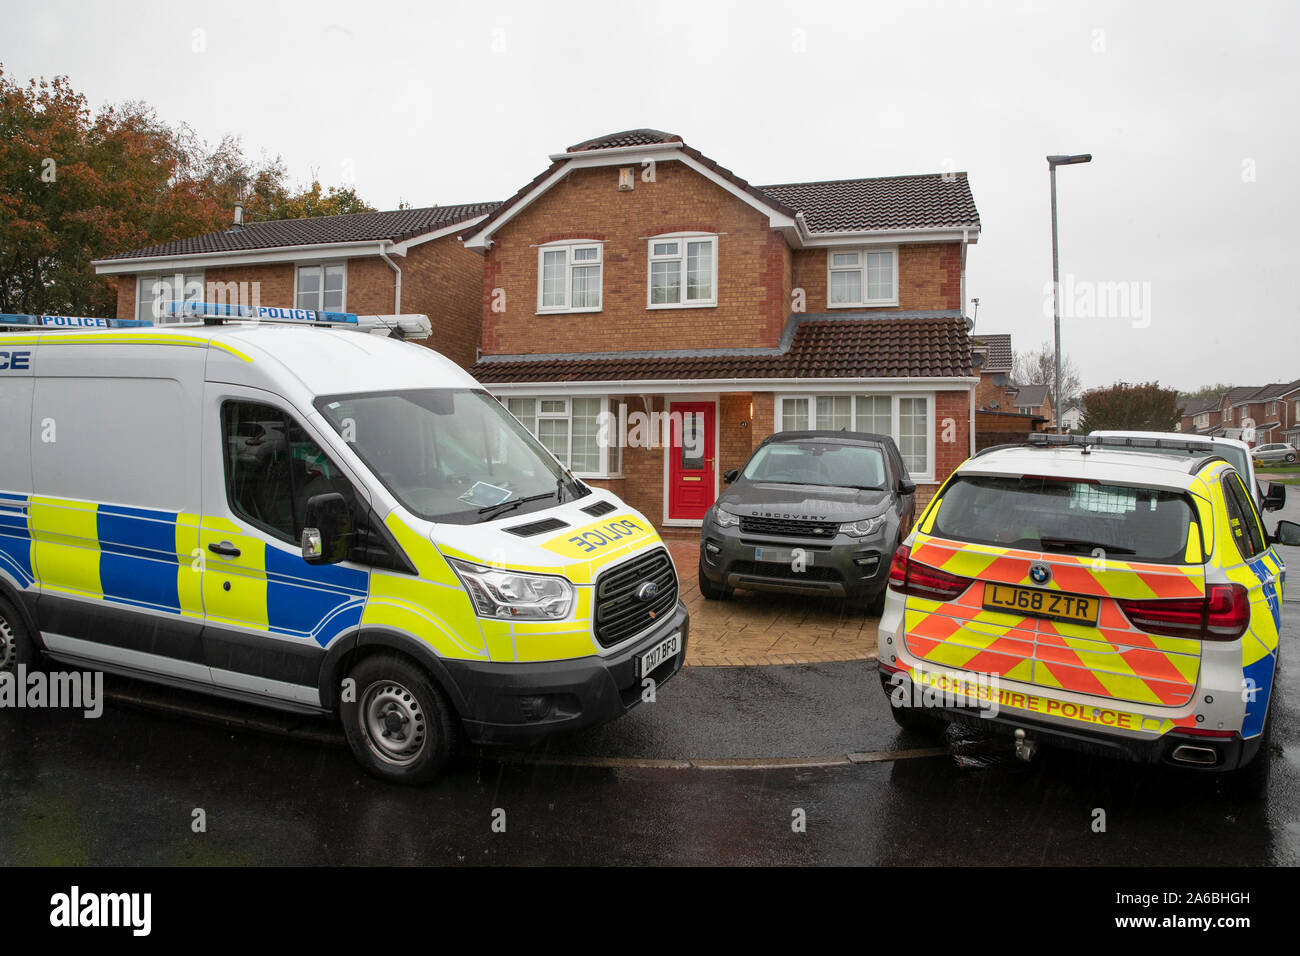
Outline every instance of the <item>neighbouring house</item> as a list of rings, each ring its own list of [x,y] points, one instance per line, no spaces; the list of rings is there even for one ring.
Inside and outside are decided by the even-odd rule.
[[[1054,427],[1055,417],[1046,385],[1021,385],[1014,381],[1014,354],[1010,333],[990,333],[973,336],[972,347],[980,379],[976,392],[976,409],[981,412],[998,413],[1000,417],[976,416],[977,435],[986,424],[991,434],[976,443],[983,447],[1006,442],[1006,434],[1016,431],[1021,434]]]
[[[464,248],[457,234],[485,218],[498,204],[475,203],[323,217],[243,223],[237,208],[234,224],[227,230],[116,254],[93,263],[98,274],[117,278],[117,318],[167,321],[155,307],[166,301],[192,300],[371,314],[422,313],[430,316],[434,336],[424,343],[468,368],[474,364],[480,339],[482,259]]]
[[[1083,405],[1075,403],[1070,405],[1062,411],[1061,420],[1061,426],[1067,432],[1071,432],[1079,428],[1081,425],[1084,413]]]
[[[1015,410],[1019,413],[1041,417],[1045,419],[1049,428],[1054,426],[1054,414],[1047,385],[1024,385],[1016,386],[1010,390],[1009,398]]]
[[[551,156],[549,166],[463,236],[467,248],[482,256],[482,356],[472,371],[547,447],[589,483],[610,488],[662,526],[697,526],[719,493],[722,473],[739,467],[764,438],[783,429],[842,429],[886,433],[898,442],[923,504],[973,447],[975,374],[963,302],[967,250],[980,236],[980,220],[964,172],[754,186],[668,132],[642,129],[590,139]]]
[[[1199,399],[1190,399],[1184,403],[1181,410],[1179,430],[1183,432],[1202,434],[1208,434],[1220,424],[1222,416],[1221,396]]]
[[[1289,440],[1286,436],[1300,437],[1300,425],[1297,421],[1297,401],[1300,397],[1300,380],[1287,383],[1273,383],[1261,386],[1243,386],[1230,389],[1218,403],[1221,419],[1219,425],[1211,427],[1211,433],[1234,438],[1248,438],[1251,444],[1262,444]]]
[[[1011,411],[1006,402],[1006,390],[1014,384],[1012,379],[1014,358],[1010,334],[996,333],[974,336],[972,347],[976,354],[983,357],[978,366],[980,379],[976,394],[976,405],[977,409]]]

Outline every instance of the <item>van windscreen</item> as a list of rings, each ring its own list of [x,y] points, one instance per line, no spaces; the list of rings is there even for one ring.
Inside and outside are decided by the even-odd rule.
[[[1158,563],[1186,563],[1188,537],[1194,518],[1191,503],[1178,491],[1042,477],[958,476],[945,492],[932,529],[933,534],[951,539],[1013,548]]]

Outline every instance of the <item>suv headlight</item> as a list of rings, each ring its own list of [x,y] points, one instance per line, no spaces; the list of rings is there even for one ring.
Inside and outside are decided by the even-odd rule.
[[[884,527],[886,520],[886,515],[881,515],[853,522],[841,524],[839,529],[840,533],[855,537],[865,537],[876,533]]]
[[[483,566],[448,557],[449,563],[455,571],[469,594],[479,617],[517,619],[561,619],[567,616],[573,604],[575,589],[566,579],[557,576],[526,574]]]
[[[724,509],[719,505],[715,505],[711,510],[713,523],[720,528],[736,527],[739,523],[739,517],[736,515]]]

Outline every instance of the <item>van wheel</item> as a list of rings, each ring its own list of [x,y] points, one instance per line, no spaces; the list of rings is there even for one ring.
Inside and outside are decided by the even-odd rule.
[[[1254,802],[1266,799],[1268,794],[1272,763],[1271,742],[1272,715],[1270,706],[1262,732],[1260,746],[1249,764],[1228,774],[1230,787],[1234,795],[1244,800]]]
[[[37,663],[39,655],[31,639],[23,619],[14,606],[4,599],[0,597],[0,672],[15,672],[18,665],[23,664],[29,667]]]
[[[433,781],[449,760],[456,737],[456,725],[454,715],[445,697],[422,670],[403,658],[387,654],[364,658],[347,675],[354,683],[356,700],[340,703],[340,716],[345,734],[354,755],[369,774],[391,782],[419,786]]]
[[[699,590],[703,597],[708,600],[726,600],[730,598],[733,593],[731,589],[714,585],[708,578],[701,567],[699,571]]]

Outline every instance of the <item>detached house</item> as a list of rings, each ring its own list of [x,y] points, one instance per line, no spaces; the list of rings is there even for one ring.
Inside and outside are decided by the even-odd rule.
[[[425,313],[432,319],[433,336],[426,344],[467,367],[475,361],[480,335],[481,258],[465,250],[456,235],[481,220],[497,206],[492,202],[242,224],[237,210],[235,223],[227,230],[120,253],[95,262],[96,273],[117,278],[117,318],[158,320],[158,302],[191,300],[372,314]]]
[[[967,248],[980,238],[980,220],[964,173],[754,186],[670,133],[646,129],[593,138],[550,157],[550,166],[462,235],[466,248],[482,257],[482,355],[471,371],[550,449],[584,479],[608,487],[662,525],[697,526],[719,492],[723,472],[740,467],[763,438],[781,430],[844,429],[885,433],[896,438],[923,502],[972,449],[975,378],[963,302]]]

